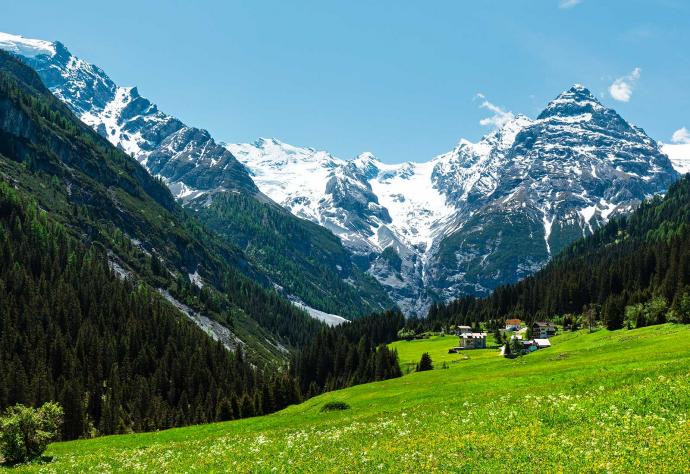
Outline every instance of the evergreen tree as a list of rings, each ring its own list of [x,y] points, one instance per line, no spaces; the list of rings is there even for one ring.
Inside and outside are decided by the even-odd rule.
[[[416,367],[416,371],[419,372],[424,371],[433,370],[433,367],[432,360],[428,352],[424,352],[422,355],[420,360]]]
[[[231,420],[235,418],[235,414],[233,412],[232,406],[230,402],[229,402],[227,398],[223,398],[221,402],[219,403],[217,419],[219,421],[227,421]]]

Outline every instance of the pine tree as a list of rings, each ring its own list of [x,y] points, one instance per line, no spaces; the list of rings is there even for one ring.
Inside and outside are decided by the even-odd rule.
[[[227,398],[223,398],[219,404],[217,417],[215,418],[219,421],[228,421],[234,419],[235,415],[231,404]]]
[[[416,370],[418,372],[432,370],[433,368],[432,360],[428,352],[424,352],[426,353],[423,353],[419,362],[417,365]]]

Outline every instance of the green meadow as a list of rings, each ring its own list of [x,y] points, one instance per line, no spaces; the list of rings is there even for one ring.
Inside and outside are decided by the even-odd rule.
[[[422,339],[407,341],[397,341],[388,346],[397,350],[401,369],[406,374],[414,371],[416,366],[420,359],[422,353],[427,352],[430,354],[435,368],[442,368],[444,365],[449,367],[471,360],[476,361],[482,359],[489,359],[494,360],[498,352],[498,349],[485,350],[470,350],[457,353],[449,354],[448,349],[459,345],[459,340],[457,336],[440,336],[436,335],[426,339]],[[496,345],[493,335],[489,334],[487,340],[487,348]]]
[[[667,324],[630,330],[565,333],[552,339],[553,347],[511,361],[498,356],[495,348],[448,355],[447,350],[458,342],[453,336],[391,344],[398,350],[404,373],[425,351],[430,353],[436,370],[328,393],[269,416],[151,433],[115,436],[51,444],[43,461],[13,468],[17,472],[426,472],[623,472],[690,473],[690,327]],[[320,412],[323,404],[334,401],[346,402],[351,407],[343,411]]]

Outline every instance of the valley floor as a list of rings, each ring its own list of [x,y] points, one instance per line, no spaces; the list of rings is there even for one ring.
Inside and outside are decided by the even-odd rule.
[[[511,361],[498,356],[495,349],[468,351],[463,354],[447,354],[447,348],[455,345],[455,337],[396,343],[403,368],[428,350],[435,362],[436,370],[329,393],[269,416],[151,433],[119,436],[52,444],[46,454],[52,461],[17,467],[15,471],[68,472],[400,472],[690,472],[690,326],[667,325],[631,330],[566,333],[552,339],[553,347]],[[347,411],[321,413],[322,406],[329,401],[344,401],[352,407]],[[449,368],[440,368],[444,360]]]

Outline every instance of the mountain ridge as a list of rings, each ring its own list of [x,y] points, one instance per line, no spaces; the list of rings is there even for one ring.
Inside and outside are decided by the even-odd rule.
[[[577,83],[551,100],[535,119],[519,114],[477,142],[462,140],[450,151],[423,162],[387,165],[368,152],[345,161],[326,151],[290,145],[275,139],[260,139],[251,144],[216,143],[205,131],[187,128],[138,95],[137,89],[118,88],[105,82],[110,106],[100,106],[99,97],[82,97],[66,78],[64,84],[53,88],[72,108],[84,106],[83,120],[123,148],[132,152],[153,174],[164,178],[174,195],[205,215],[214,203],[214,193],[229,190],[219,171],[231,164],[241,184],[234,190],[266,200],[332,232],[352,256],[353,269],[343,273],[341,263],[329,261],[344,282],[353,274],[361,275],[357,288],[367,288],[363,273],[370,274],[407,315],[424,315],[433,301],[447,301],[460,294],[485,295],[498,285],[510,283],[535,272],[569,242],[592,231],[615,216],[628,213],[645,198],[663,191],[679,176],[666,156],[660,152],[660,145],[603,104],[585,87]],[[39,54],[27,60],[49,80],[55,65],[41,63]],[[216,219],[216,227],[241,242],[247,238]],[[100,68],[84,66],[86,73],[101,74]],[[149,117],[151,123],[141,129],[141,116]],[[170,128],[175,132],[155,141]],[[63,46],[54,42],[57,57]],[[333,306],[317,308],[332,313]],[[215,215],[233,215],[223,209]],[[43,42],[36,47],[45,52]]]
[[[352,318],[391,307],[393,303],[375,280],[367,276],[352,262],[348,253],[333,236],[326,235],[322,229],[312,228],[310,232],[303,231],[312,223],[302,222],[270,199],[256,187],[247,169],[224,147],[217,143],[208,131],[186,125],[178,119],[159,110],[158,106],[140,95],[136,87],[121,87],[114,83],[102,69],[76,57],[61,43],[27,39],[3,33],[0,37],[0,48],[9,50],[37,72],[47,87],[85,123],[113,144],[134,158],[154,176],[162,179],[176,198],[182,200],[186,208],[208,216],[210,206],[230,205],[233,194],[246,196],[256,201],[260,206],[244,206],[243,212],[258,212],[254,220],[269,219],[269,227],[287,229],[296,232],[291,237],[305,242],[300,251],[292,253],[291,260],[266,257],[273,252],[271,238],[253,239],[249,233],[258,230],[251,225],[242,227],[244,234],[229,221],[213,220],[214,229],[243,251],[268,285],[281,293],[287,300],[299,300],[309,308]],[[237,216],[238,209],[224,209],[219,213]]]
[[[325,151],[286,144],[276,139],[261,139],[253,144],[225,144],[250,171],[259,188],[283,206],[332,230],[364,263],[408,314],[423,313],[434,298],[448,299],[459,293],[485,294],[499,284],[511,281],[502,275],[513,273],[519,278],[535,272],[565,244],[592,231],[615,215],[628,213],[646,197],[663,191],[678,176],[669,161],[658,151],[659,146],[640,129],[626,123],[614,110],[606,108],[582,85],[576,84],[553,99],[535,120],[520,114],[476,143],[462,139],[453,150],[422,163],[384,164],[368,152],[346,161]],[[492,224],[476,222],[483,212],[509,209],[512,204],[515,222],[499,213],[495,217],[506,220],[503,231],[515,225],[528,235],[541,235],[540,239],[530,239],[531,247],[523,259],[499,256],[499,263],[487,271],[477,267],[491,267],[491,255],[501,244],[501,230],[474,239],[458,238],[464,229]],[[568,209],[558,209],[549,189],[533,190],[540,185],[528,176],[533,164],[551,161],[550,168],[539,171],[543,177],[554,181],[559,193],[575,194]],[[390,246],[402,259],[401,269],[394,269],[379,255]],[[473,247],[456,266],[448,268],[446,261],[454,259],[455,247],[469,244]],[[536,206],[531,216],[521,215],[519,207],[531,198]],[[589,175],[587,189],[576,184],[567,174]],[[577,156],[569,156],[559,141],[564,139]],[[466,274],[486,274],[463,282]],[[506,165],[513,167],[513,176],[506,178]],[[348,191],[350,202],[338,195]],[[520,245],[518,231],[511,241]],[[419,291],[430,283],[431,292]],[[545,147],[538,140],[551,140]],[[488,239],[488,248],[479,249]],[[542,149],[534,153],[534,143]],[[557,158],[569,158],[562,163]]]

